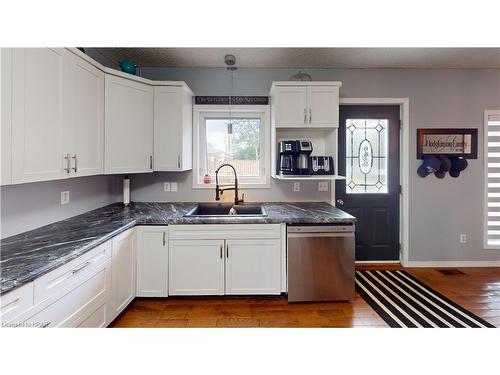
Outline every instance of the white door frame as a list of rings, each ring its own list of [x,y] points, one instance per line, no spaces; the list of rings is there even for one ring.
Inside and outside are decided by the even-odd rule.
[[[409,106],[409,98],[339,98],[339,105],[400,105],[400,118],[401,122],[400,137],[400,183],[402,187],[400,197],[400,240],[401,246],[400,257],[400,261],[403,266],[408,265],[409,255],[409,194],[410,186],[409,182],[410,158],[409,141],[410,137]],[[384,261],[364,262],[362,263],[393,263]]]

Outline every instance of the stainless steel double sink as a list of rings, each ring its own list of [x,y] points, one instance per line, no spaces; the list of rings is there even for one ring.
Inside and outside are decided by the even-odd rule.
[[[235,205],[232,203],[199,203],[191,209],[183,216],[188,217],[233,217],[231,216],[240,217],[266,217],[267,213],[263,205],[259,204],[241,204]]]

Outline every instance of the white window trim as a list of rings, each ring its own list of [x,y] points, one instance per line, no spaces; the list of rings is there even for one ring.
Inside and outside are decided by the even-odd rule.
[[[488,158],[488,143],[489,139],[488,135],[489,119],[490,116],[500,116],[500,110],[487,110],[484,112],[483,135],[483,150],[484,184],[484,221],[483,225],[484,247],[486,249],[492,249],[496,250],[500,249],[500,245],[492,245],[488,244]]]
[[[271,170],[270,165],[271,161],[270,152],[271,146],[270,141],[271,137],[270,120],[270,107],[266,105],[232,105],[231,110],[232,116],[237,117],[241,117],[245,115],[252,116],[259,116],[261,119],[261,130],[263,133],[263,144],[261,144],[261,158],[263,158],[264,180],[254,183],[245,182],[244,176],[238,179],[242,181],[238,186],[244,189],[251,189],[270,188],[270,178]],[[201,170],[204,166],[200,163],[201,155],[200,150],[202,149],[201,145],[202,137],[200,133],[202,122],[205,118],[229,116],[230,105],[193,105],[193,171],[192,175],[193,181],[193,188],[198,189],[214,189],[215,183],[209,184],[199,183],[199,177]]]

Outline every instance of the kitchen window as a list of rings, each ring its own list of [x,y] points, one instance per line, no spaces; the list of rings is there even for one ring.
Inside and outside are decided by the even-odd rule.
[[[195,138],[193,154],[194,163],[193,184],[195,188],[213,187],[215,182],[215,171],[221,164],[228,163],[234,166],[237,172],[239,184],[245,188],[256,188],[269,187],[270,161],[269,153],[270,145],[270,128],[269,107],[248,105],[240,106],[203,106],[194,107],[194,122]],[[222,168],[219,174],[219,183],[232,183],[234,179],[233,172],[230,168]]]
[[[484,124],[484,160],[485,182],[485,201],[484,242],[485,248],[500,249],[500,110],[498,111],[485,111]]]

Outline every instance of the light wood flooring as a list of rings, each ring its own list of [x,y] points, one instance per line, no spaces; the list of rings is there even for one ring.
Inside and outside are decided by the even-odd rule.
[[[168,327],[314,327],[388,327],[385,323],[360,296],[356,295],[355,299],[350,302],[320,303],[288,303],[285,297],[247,298],[243,297],[179,298],[136,298],[127,308],[110,326],[115,327],[151,327],[155,328]],[[445,274],[439,269],[423,268],[407,269],[406,270],[428,285],[462,306],[500,328],[500,268],[455,268]],[[361,266],[357,269],[394,269],[400,266]]]

